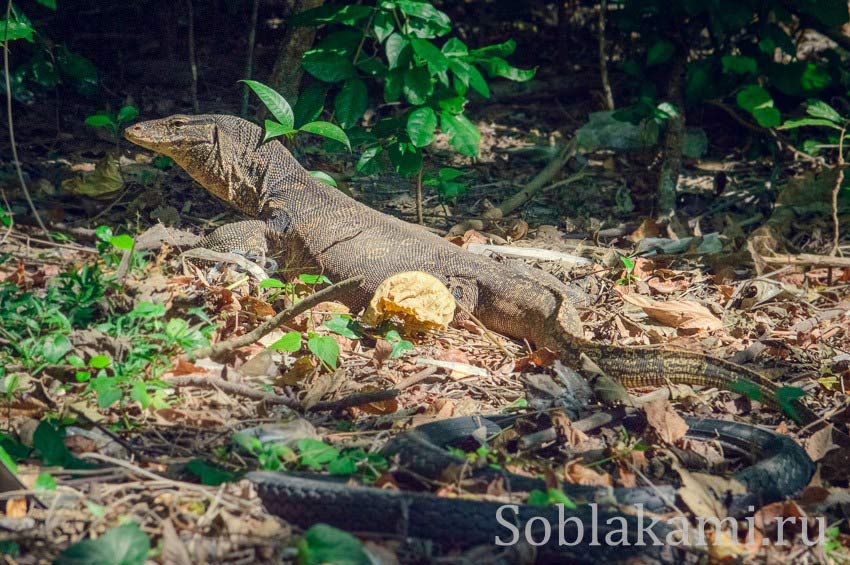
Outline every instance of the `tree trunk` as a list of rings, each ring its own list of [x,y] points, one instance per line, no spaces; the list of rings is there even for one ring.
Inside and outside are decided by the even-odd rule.
[[[673,64],[668,87],[668,101],[675,107],[675,115],[668,119],[662,145],[662,164],[658,176],[656,192],[657,215],[658,219],[663,221],[672,220],[675,213],[677,197],[676,193],[682,162],[682,153],[685,131],[684,99],[682,91],[682,84],[684,76],[686,61],[685,55],[679,55]]]
[[[301,65],[301,59],[304,53],[312,47],[315,38],[316,28],[307,26],[299,27],[288,25],[282,44],[269,79],[268,85],[278,91],[293,107],[296,101],[303,72]],[[321,6],[325,0],[295,0],[293,10],[294,14]],[[262,118],[265,113],[265,108],[260,112]]]

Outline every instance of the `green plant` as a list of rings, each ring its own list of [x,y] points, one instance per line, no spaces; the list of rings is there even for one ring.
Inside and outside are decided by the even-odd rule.
[[[143,565],[147,559],[150,548],[150,538],[134,523],[130,522],[111,529],[96,539],[83,540],[72,545],[67,549],[53,562],[57,565],[67,565],[85,563],[111,563],[125,565]]]
[[[527,505],[538,507],[563,504],[565,509],[573,510],[577,509],[577,505],[561,490],[556,488],[550,488],[545,491],[537,489],[530,491],[527,501]]]
[[[86,117],[85,123],[92,127],[104,129],[111,135],[116,145],[116,153],[120,151],[120,135],[123,128],[137,118],[139,114],[138,110],[135,106],[129,105],[124,105],[116,112],[110,112],[106,110],[102,110]]]
[[[637,277],[634,275],[635,263],[632,259],[624,256],[620,256],[620,259],[623,264],[625,268],[625,272],[623,276],[616,280],[617,284],[622,285],[628,285],[635,281]]]
[[[392,349],[389,358],[400,358],[406,351],[415,349],[413,345],[410,341],[402,339],[398,331],[396,330],[390,330],[385,335],[385,339],[392,345]]]
[[[355,536],[326,524],[319,523],[310,527],[298,543],[298,565],[320,565],[328,563],[351,565],[369,565],[375,561],[366,552],[361,542]]]
[[[430,174],[426,175],[423,181],[423,186],[429,186],[434,188],[438,195],[444,199],[449,200],[454,199],[466,193],[469,187],[464,183],[457,180],[465,174],[463,171],[452,168],[440,168],[436,176]]]

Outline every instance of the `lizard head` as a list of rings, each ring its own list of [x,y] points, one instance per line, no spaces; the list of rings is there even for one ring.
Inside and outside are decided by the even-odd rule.
[[[168,156],[179,162],[185,158],[189,153],[194,152],[206,145],[214,144],[216,123],[211,116],[174,115],[169,117],[141,122],[126,128],[124,132],[125,138],[136,144]]]

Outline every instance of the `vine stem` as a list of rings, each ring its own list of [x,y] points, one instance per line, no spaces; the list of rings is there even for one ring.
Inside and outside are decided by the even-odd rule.
[[[844,169],[845,163],[843,153],[844,140],[848,129],[845,126],[841,131],[838,146],[838,157],[837,161],[838,171],[837,177],[832,192],[832,209],[833,231],[833,245],[830,255],[835,256],[840,254],[839,245],[839,240],[840,234],[839,229],[838,206],[838,195],[844,180]]]
[[[5,22],[6,22],[3,45],[4,51],[4,71],[5,81],[7,114],[12,156],[20,185],[30,208],[34,215],[39,226],[49,241],[53,239],[42,220],[38,211],[32,199],[24,178],[18,155],[15,138],[12,109],[12,100],[10,74],[9,59],[9,33],[12,5],[12,1],[8,0],[6,10]]]

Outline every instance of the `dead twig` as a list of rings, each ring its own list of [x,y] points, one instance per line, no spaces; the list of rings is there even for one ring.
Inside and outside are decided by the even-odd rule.
[[[322,302],[331,300],[363,282],[363,277],[352,277],[315,293],[305,298],[291,307],[284,310],[253,330],[238,337],[217,343],[209,347],[205,347],[192,352],[191,357],[200,358],[213,356],[254,343],[284,323]]]
[[[846,132],[846,128],[842,128],[839,139],[838,148],[838,155],[837,160],[838,174],[832,192],[832,203],[833,237],[833,246],[830,255],[835,256],[839,254],[839,239],[840,235],[839,230],[838,207],[838,195],[844,180],[844,165],[843,148]]]

